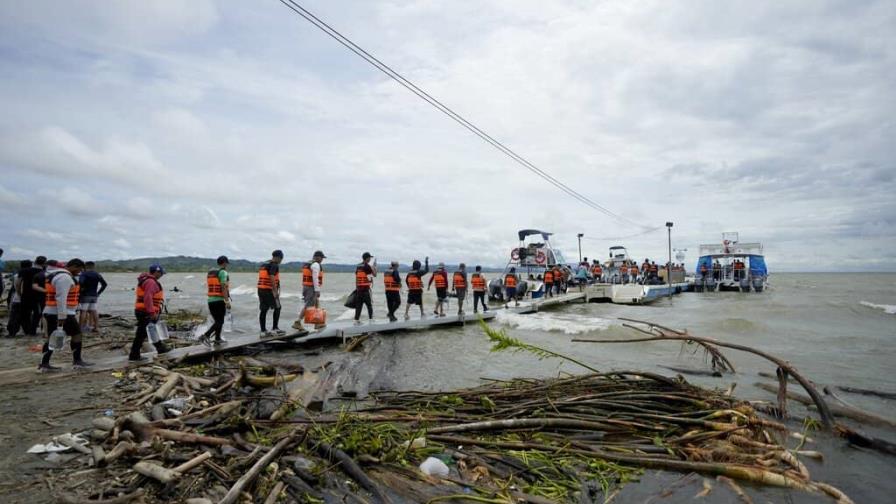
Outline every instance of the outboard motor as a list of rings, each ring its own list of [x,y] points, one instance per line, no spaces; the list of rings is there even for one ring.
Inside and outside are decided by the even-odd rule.
[[[517,299],[521,299],[525,297],[525,295],[528,291],[528,284],[526,280],[521,280],[518,285],[517,288]]]
[[[491,301],[503,301],[504,297],[503,280],[499,278],[495,278],[490,281],[488,285],[489,299]]]
[[[764,277],[760,276],[755,276],[752,280],[754,292],[763,292],[764,284]]]

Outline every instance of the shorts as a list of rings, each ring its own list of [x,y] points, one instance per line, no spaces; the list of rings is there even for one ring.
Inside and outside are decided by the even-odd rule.
[[[407,297],[407,305],[422,305],[422,290],[409,290]]]
[[[316,297],[315,292],[313,286],[303,286],[303,290],[302,292],[304,303],[304,308],[315,307]]]
[[[447,287],[443,288],[436,288],[437,299],[440,301],[444,301],[447,297]]]
[[[96,311],[97,309],[98,296],[82,296],[79,301],[79,310],[84,311]]]
[[[258,294],[260,309],[277,309],[277,301],[274,296],[272,290],[264,289],[258,289]]]
[[[506,288],[506,296],[509,301],[509,299],[513,299],[516,297],[516,293],[517,291],[516,287],[510,287]]]

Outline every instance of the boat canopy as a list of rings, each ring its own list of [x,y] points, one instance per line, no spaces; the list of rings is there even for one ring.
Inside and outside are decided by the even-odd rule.
[[[528,236],[540,234],[542,237],[542,239],[547,241],[552,233],[531,229],[526,229],[518,231],[519,240],[522,241]]]
[[[721,258],[742,257],[749,259],[749,268],[751,276],[768,276],[767,267],[765,263],[764,256],[753,254],[714,254],[701,256],[696,264],[695,273],[699,275],[701,272],[701,268],[704,264],[709,272],[713,267],[713,259]]]
[[[749,255],[749,264],[750,274],[753,276],[767,276],[768,274],[767,268],[765,263],[764,256],[756,255]]]

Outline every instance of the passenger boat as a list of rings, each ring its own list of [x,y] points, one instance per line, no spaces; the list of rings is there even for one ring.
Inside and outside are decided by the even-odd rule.
[[[552,248],[549,238],[553,233],[532,229],[518,230],[519,245],[511,250],[509,260],[499,278],[492,279],[489,283],[489,297],[493,300],[504,300],[504,278],[509,272],[511,267],[514,267],[521,280],[517,287],[517,297],[522,298],[529,292],[533,298],[537,298],[544,294],[542,279],[545,271],[559,264],[566,269],[565,261],[560,251]]]
[[[719,291],[762,292],[767,286],[768,273],[763,252],[763,244],[756,242],[740,242],[738,232],[724,232],[721,243],[700,245],[700,256],[696,266],[694,287],[696,291]]]

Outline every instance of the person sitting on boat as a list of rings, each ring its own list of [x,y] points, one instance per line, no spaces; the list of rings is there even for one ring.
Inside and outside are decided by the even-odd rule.
[[[631,281],[631,283],[638,283],[639,269],[636,262],[632,260],[632,264],[629,268],[629,273]]]
[[[448,276],[444,263],[440,262],[432,275],[428,284],[427,290],[430,290],[434,282],[436,286],[437,301],[434,311],[434,315],[442,317],[445,317],[444,307],[447,302]]]
[[[554,271],[551,269],[547,269],[544,274],[543,278],[544,286],[544,293],[545,297],[553,297],[554,275]]]
[[[520,306],[517,297],[517,286],[519,282],[519,277],[516,273],[516,268],[512,266],[504,278],[505,296],[505,308],[508,308],[509,301],[513,299],[515,303],[515,306]]]
[[[407,273],[405,281],[408,288],[407,303],[406,302],[405,320],[409,320],[409,310],[412,305],[419,305],[421,320],[424,316],[424,310],[422,298],[423,286],[422,277],[429,272],[428,261],[428,256],[425,259],[425,265],[421,271],[421,264],[419,260],[414,260],[412,264],[412,270]]]

